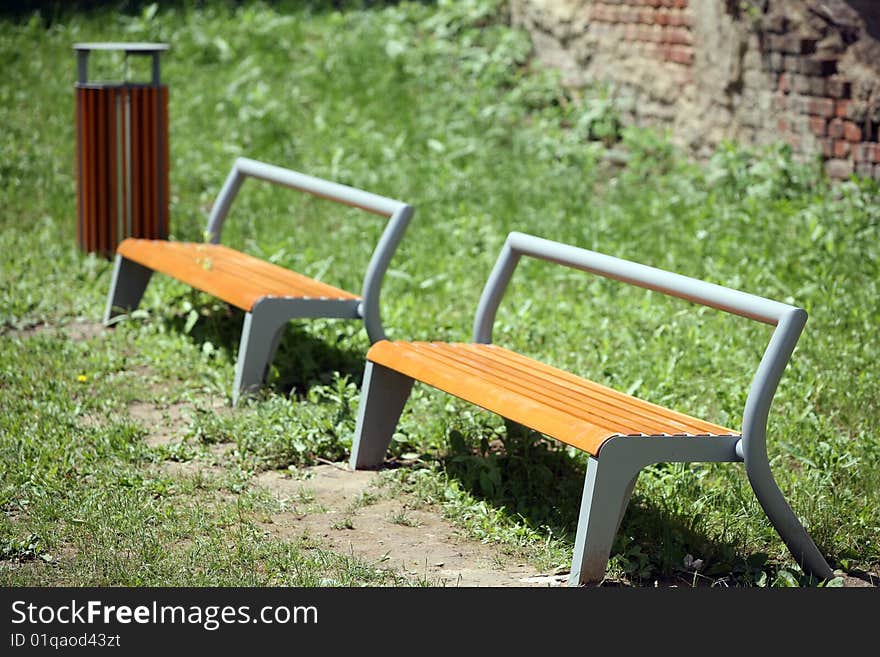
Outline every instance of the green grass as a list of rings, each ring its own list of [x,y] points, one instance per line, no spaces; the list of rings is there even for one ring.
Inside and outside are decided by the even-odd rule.
[[[172,230],[175,239],[200,239],[212,201],[236,155],[252,157],[412,202],[417,213],[384,283],[382,305],[386,329],[393,338],[467,340],[478,295],[507,232],[514,228],[805,306],[811,317],[771,410],[769,451],[780,486],[834,567],[855,575],[880,568],[880,440],[877,435],[880,292],[878,288],[878,186],[865,180],[830,186],[815,163],[795,163],[783,146],[756,152],[725,144],[707,163],[693,164],[660,134],[620,127],[603,91],[566,92],[553,74],[534,66],[527,36],[504,25],[494,0],[333,9],[320,5],[247,3],[144,11],[135,15],[101,11],[17,21],[0,17],[0,327],[0,581],[15,584],[385,584],[400,581],[346,557],[264,536],[252,518],[272,506],[247,484],[253,471],[346,458],[350,445],[367,337],[356,323],[298,322],[284,339],[266,392],[234,413],[217,413],[206,400],[228,397],[242,316],[176,282],[156,276],[138,313],[113,331],[84,341],[69,340],[64,327],[101,318],[110,264],[75,249],[73,97],[74,41],[167,41],[162,74],[170,89]],[[737,428],[749,382],[770,333],[764,326],[552,265],[523,261],[498,316],[496,342],[646,399]],[[445,511],[471,535],[557,566],[569,558],[585,459],[446,396],[418,386],[392,444],[392,455],[417,464],[393,473],[390,483]],[[648,584],[682,573],[686,558],[701,559],[700,582],[748,585],[806,583],[762,513],[739,466],[653,466],[641,477],[614,551],[609,573],[623,581]],[[252,181],[245,185],[227,222],[224,243],[355,292],[383,223],[372,216]],[[150,449],[126,408],[135,399],[194,400],[200,409],[189,419],[183,459],[215,442],[234,441],[227,478],[191,481],[162,474],[168,448]],[[95,77],[112,75],[120,61],[94,56]],[[612,165],[604,156],[607,142],[628,154],[626,166]]]

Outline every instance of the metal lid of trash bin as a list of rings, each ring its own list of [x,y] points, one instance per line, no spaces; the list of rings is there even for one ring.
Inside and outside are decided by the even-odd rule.
[[[169,49],[169,45],[164,43],[136,42],[129,43],[123,42],[94,42],[90,43],[77,43],[73,44],[73,49],[79,51],[102,50],[122,50],[128,53],[151,53],[165,51]]]
[[[77,53],[78,84],[83,85],[88,84],[88,65],[89,53],[93,51],[124,51],[127,59],[128,54],[141,55],[149,55],[152,59],[152,85],[160,85],[160,76],[159,55],[169,49],[169,45],[165,43],[139,42],[92,42],[90,43],[74,43],[73,48]]]

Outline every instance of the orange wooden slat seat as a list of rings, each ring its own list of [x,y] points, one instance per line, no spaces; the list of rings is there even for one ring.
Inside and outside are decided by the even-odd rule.
[[[268,297],[314,299],[358,299],[356,295],[219,244],[181,242],[128,238],[119,245],[117,253],[125,258],[188,284],[245,311],[251,311],[258,300]]]
[[[263,383],[285,328],[290,320],[315,319],[361,320],[371,343],[384,338],[379,302],[382,280],[413,213],[413,207],[401,201],[248,158],[237,158],[215,201],[205,231],[206,243],[199,243],[127,238],[118,245],[103,321],[109,327],[138,307],[154,271],[170,276],[245,311],[232,391],[233,405],[244,394],[255,391]],[[359,296],[220,244],[225,220],[244,180],[252,178],[279,185],[384,217],[387,222],[365,271]]]
[[[579,377],[493,344],[426,342],[393,342],[384,340],[373,344],[367,355],[367,360],[387,367],[594,455],[598,454],[604,441],[615,436],[713,435],[718,436],[739,436],[738,432],[645,401]]]

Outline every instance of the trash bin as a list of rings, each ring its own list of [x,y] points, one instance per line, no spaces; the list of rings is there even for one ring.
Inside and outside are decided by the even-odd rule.
[[[167,239],[169,218],[168,149],[168,88],[160,83],[159,55],[169,47],[160,43],[78,43],[73,46],[77,54],[77,81],[75,89],[77,209],[77,240],[81,250],[112,258],[118,243],[128,236],[158,239]],[[135,83],[125,79],[116,82],[88,81],[88,62],[91,51],[124,51],[126,60],[130,56],[148,56],[152,58],[152,79],[148,82]]]

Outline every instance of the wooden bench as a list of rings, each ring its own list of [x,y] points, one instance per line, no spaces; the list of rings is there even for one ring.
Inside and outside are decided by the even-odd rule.
[[[603,580],[613,541],[641,468],[658,462],[743,462],[755,494],[774,526],[804,569],[822,578],[832,577],[832,571],[778,489],[770,469],[766,449],[767,415],[775,391],[807,318],[802,309],[680,275],[520,233],[510,233],[485,287],[475,317],[473,343],[378,341],[369,349],[350,463],[354,469],[380,466],[414,381],[423,382],[582,450],[589,456],[569,582],[570,586]],[[776,326],[751,385],[742,420],[742,431],[737,431],[638,399],[490,343],[496,311],[519,259],[526,254],[685,299]]]
[[[153,271],[170,276],[246,311],[236,365],[232,397],[235,404],[242,394],[258,388],[262,384],[288,320],[296,318],[338,318],[363,320],[371,343],[384,339],[379,303],[382,278],[413,213],[412,207],[405,203],[254,160],[239,158],[235,163],[212,209],[207,228],[208,243],[195,243],[140,239],[126,239],[118,245],[110,290],[104,315],[104,325],[110,325],[139,305]],[[366,272],[361,295],[351,293],[219,244],[223,225],[232,202],[246,177],[257,178],[359,208],[390,219],[373,253]]]

